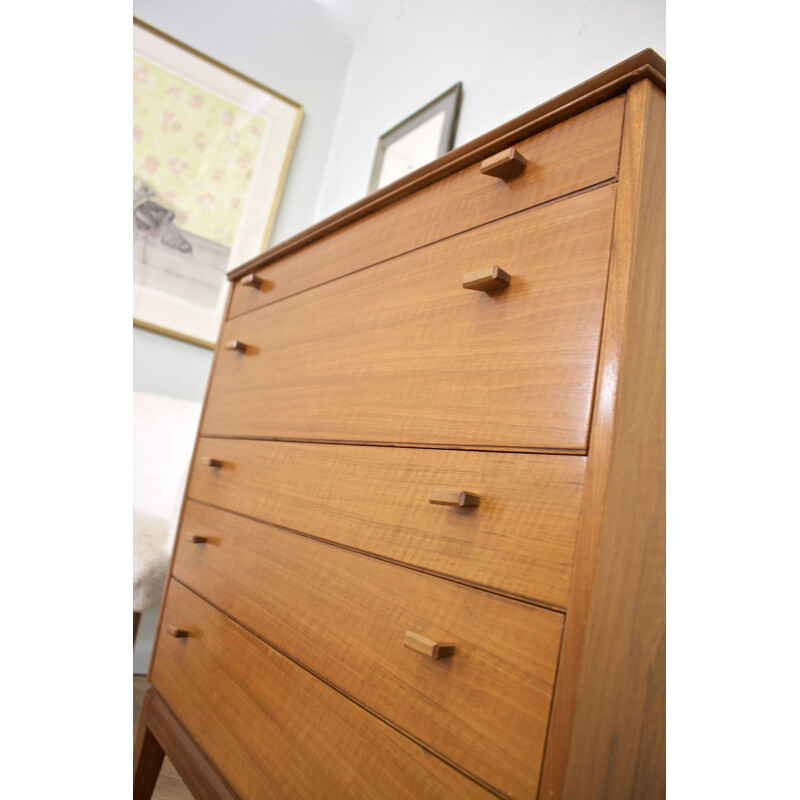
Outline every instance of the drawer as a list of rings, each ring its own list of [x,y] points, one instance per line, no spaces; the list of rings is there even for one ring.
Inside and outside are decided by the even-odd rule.
[[[348,800],[381,796],[389,800],[462,800],[492,800],[486,790],[317,679],[223,615],[173,580],[162,615],[162,630],[151,674],[154,686],[243,800],[320,800]],[[186,629],[191,635],[182,639],[163,634],[167,624]]]
[[[615,187],[610,185],[515,215],[332,282],[226,322],[220,342],[239,341],[247,350],[221,350],[212,376],[202,430],[205,435],[303,439],[583,452],[586,448],[611,242]],[[462,288],[465,275],[496,265],[511,275],[510,286],[489,293]]]
[[[187,496],[219,507],[460,580],[565,609],[567,601],[584,471],[585,457],[257,441],[200,438]],[[451,507],[430,503],[432,491],[441,489],[474,493],[480,498],[478,507]],[[205,466],[207,458],[223,462],[220,467]]]
[[[624,100],[620,96],[520,142],[515,147],[530,164],[520,175],[508,181],[481,174],[481,160],[364,218],[254,272],[264,282],[257,288],[239,283],[235,286],[229,314],[235,316],[378,262],[513,213],[616,177],[619,157]]]
[[[477,778],[509,796],[534,798],[538,782],[563,623],[561,614],[444,580],[208,507],[193,504],[183,523],[173,575],[285,654]],[[454,654],[438,659],[406,646],[408,635],[455,646]],[[192,543],[190,536],[206,537],[206,543]]]

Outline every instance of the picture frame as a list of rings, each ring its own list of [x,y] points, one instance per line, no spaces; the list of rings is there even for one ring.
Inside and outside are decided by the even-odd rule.
[[[460,81],[381,136],[379,140],[369,186],[370,193],[397,180],[444,154],[453,147],[460,109],[462,94],[462,85]]]
[[[217,338],[226,299],[226,273],[266,250],[303,115],[303,106],[135,18],[133,31],[133,325],[212,349]]]

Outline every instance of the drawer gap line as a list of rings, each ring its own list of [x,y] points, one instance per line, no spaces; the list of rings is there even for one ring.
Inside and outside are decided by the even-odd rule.
[[[239,627],[269,647],[316,679],[335,691],[340,695],[428,752],[463,775],[481,786],[502,800],[513,800],[510,796],[497,789],[444,755],[362,702],[273,643],[259,634],[248,626],[229,614],[196,589],[189,586],[172,574],[172,579],[197,596],[225,617],[233,624]]]
[[[225,321],[237,319],[261,310],[267,307],[323,286],[357,274],[364,271],[445,241],[461,236],[471,231],[475,231],[490,225],[536,209],[544,208],[586,193],[618,182],[618,175],[611,177],[595,183],[528,207],[457,232],[441,238],[395,254],[352,271],[320,282],[274,300],[269,301],[257,307],[227,317]],[[235,279],[228,278],[232,281],[238,281],[241,277]]]
[[[561,631],[556,663],[553,680],[553,685],[554,689],[551,694],[546,725],[539,769],[540,782],[548,752],[548,745],[550,741],[551,727],[553,719],[553,710],[555,699],[555,688],[558,684],[559,675],[562,664],[562,659],[564,643],[564,632],[567,622],[567,612],[564,612],[564,619]]]
[[[587,448],[529,448],[510,446],[474,445],[427,443],[409,443],[307,438],[291,437],[276,437],[220,434],[200,432],[200,439],[209,439],[247,441],[262,441],[304,444],[316,444],[346,446],[387,447],[434,450],[453,450],[471,452],[516,453],[521,454],[544,455],[587,456]]]
[[[453,583],[525,604],[562,614],[567,610],[563,607],[534,598],[527,597],[475,582],[471,582],[448,574],[427,569],[383,555],[326,539],[312,534],[272,522],[189,496],[188,500],[203,506],[221,511],[260,524],[268,525],[284,532],[303,537],[310,540],[342,550],[378,560],[399,567],[412,570],[421,574],[449,581]]]

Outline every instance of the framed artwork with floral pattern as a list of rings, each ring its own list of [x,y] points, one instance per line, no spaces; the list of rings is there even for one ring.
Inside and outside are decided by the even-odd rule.
[[[133,316],[135,325],[211,348],[217,337],[226,298],[226,273],[266,249],[302,116],[301,106],[156,30],[134,18],[133,77]]]

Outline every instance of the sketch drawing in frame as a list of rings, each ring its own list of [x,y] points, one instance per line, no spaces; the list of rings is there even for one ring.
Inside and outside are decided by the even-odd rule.
[[[217,337],[226,298],[226,273],[266,249],[302,116],[303,107],[134,18],[133,77],[133,311],[134,325],[211,348]]]
[[[370,192],[392,183],[442,155],[453,148],[461,102],[462,86],[459,82],[412,115],[381,136],[379,140],[369,187]]]

